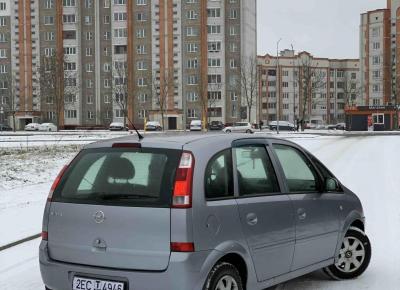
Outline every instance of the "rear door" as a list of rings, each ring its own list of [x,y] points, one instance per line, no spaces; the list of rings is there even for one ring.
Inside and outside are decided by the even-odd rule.
[[[168,267],[170,252],[170,215],[171,193],[176,169],[181,151],[160,149],[145,149],[109,148],[107,149],[91,149],[83,151],[74,161],[66,172],[54,194],[51,205],[48,230],[48,245],[51,258],[59,261],[122,269],[153,270],[164,270]]]
[[[296,241],[295,252],[293,261],[292,270],[296,270],[334,257],[339,231],[339,224],[340,198],[337,193],[321,192],[322,182],[321,177],[306,154],[294,146],[276,141],[273,145],[274,151],[281,166],[287,185],[287,189],[289,196],[293,202],[294,209],[294,213],[296,220]]]
[[[281,194],[280,187],[269,152],[263,140],[245,141],[235,144],[234,151],[234,165],[239,193],[239,198],[237,199],[242,227],[248,244],[255,267],[258,280],[263,281],[289,272],[291,265],[293,256],[295,240],[295,229],[292,203],[287,195]]]

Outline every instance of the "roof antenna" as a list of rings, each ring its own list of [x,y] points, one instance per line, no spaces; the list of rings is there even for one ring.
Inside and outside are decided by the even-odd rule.
[[[127,119],[133,128],[136,132],[138,136],[140,142],[142,139],[144,139],[143,135],[141,135],[133,123],[130,119],[130,118],[127,117]]]

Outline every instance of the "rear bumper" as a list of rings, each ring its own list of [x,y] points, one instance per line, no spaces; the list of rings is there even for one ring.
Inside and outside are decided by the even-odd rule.
[[[58,262],[50,259],[47,250],[47,242],[42,241],[39,249],[40,271],[44,283],[49,289],[56,290],[71,290],[73,278],[75,275],[79,276],[118,281],[125,282],[127,286],[124,290],[152,290],[156,289],[171,290],[176,290],[180,289],[185,290],[201,290],[211,267],[207,262],[207,258],[214,255],[213,251],[207,251],[191,253],[171,253],[170,261],[167,270],[159,272],[139,271],[132,271],[120,270]]]

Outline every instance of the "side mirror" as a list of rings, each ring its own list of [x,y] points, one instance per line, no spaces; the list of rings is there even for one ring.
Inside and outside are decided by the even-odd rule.
[[[337,180],[333,178],[326,178],[325,181],[325,191],[330,192],[337,191],[339,187],[339,184]]]

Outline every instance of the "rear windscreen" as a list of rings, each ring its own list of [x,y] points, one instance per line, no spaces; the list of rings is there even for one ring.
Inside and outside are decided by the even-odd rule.
[[[65,173],[59,185],[53,195],[53,201],[57,202],[130,206],[153,207],[170,207],[175,174],[181,152],[177,150],[155,149],[102,148],[83,150],[77,157]]]

